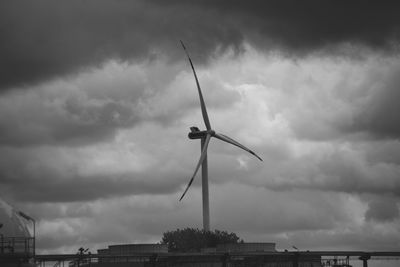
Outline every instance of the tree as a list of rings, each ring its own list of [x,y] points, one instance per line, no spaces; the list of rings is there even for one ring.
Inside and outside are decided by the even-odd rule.
[[[216,230],[212,231],[199,230],[198,228],[187,228],[183,229],[178,229],[174,231],[168,231],[164,233],[160,244],[167,244],[169,252],[200,252],[202,248],[211,247],[215,247],[219,244],[233,243],[244,242],[234,233],[229,233],[225,231]]]

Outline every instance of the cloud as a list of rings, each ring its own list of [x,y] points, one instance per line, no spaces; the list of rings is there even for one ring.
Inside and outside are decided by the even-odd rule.
[[[369,97],[362,109],[360,109],[355,120],[355,122],[350,129],[357,131],[365,131],[371,134],[375,138],[393,138],[398,139],[400,135],[399,121],[399,117],[395,115],[398,111],[398,106],[396,100],[400,95],[398,90],[400,67],[398,57],[396,57],[392,60],[388,60],[386,66],[383,66],[384,69],[371,73],[370,78],[370,82],[365,84],[370,92]]]
[[[186,140],[188,128],[194,123],[200,126],[201,122],[198,100],[192,75],[186,61],[182,72],[182,64],[172,65],[155,60],[150,64],[127,65],[110,62],[102,69],[94,72],[89,71],[68,79],[59,79],[31,90],[11,92],[1,95],[0,128],[5,129],[0,134],[0,151],[8,157],[3,157],[0,163],[2,194],[14,200],[40,202],[67,202],[86,201],[138,194],[166,194],[178,191],[191,172],[188,166],[194,165],[196,158],[189,162],[190,149],[182,149],[187,144],[176,140]],[[208,106],[210,110],[223,110],[239,100],[240,96],[236,92],[223,87],[222,81],[212,79],[211,74],[199,67],[199,76],[207,87],[205,91],[210,93]]]
[[[178,202],[177,198],[165,195],[144,195],[140,196],[127,196],[113,199],[70,203],[34,203],[22,205],[22,209],[29,209],[37,211],[31,215],[41,219],[37,219],[38,246],[42,253],[53,253],[57,252],[74,253],[81,246],[89,247],[92,251],[98,248],[104,248],[111,244],[150,242],[159,242],[163,232],[176,227],[185,227],[189,225],[195,225],[200,214],[191,208],[193,203],[199,200],[200,195],[188,200],[184,203]]]
[[[128,65],[111,62],[101,70],[84,73],[68,80],[57,80],[40,89],[4,94],[2,100],[2,125],[7,131],[3,132],[3,153],[9,156],[2,159],[4,193],[15,198],[42,202],[47,201],[67,202],[99,199],[134,194],[167,194],[178,191],[186,182],[199,157],[198,143],[185,139],[189,126],[203,124],[192,74],[187,63],[169,64],[156,60],[151,63]],[[338,60],[311,56],[297,61],[263,54],[249,46],[240,58],[231,53],[211,61],[208,70],[200,67],[198,71],[212,124],[217,131],[228,135],[256,151],[265,161],[261,164],[239,149],[214,139],[210,145],[210,159],[214,162],[209,167],[215,183],[224,184],[231,180],[275,190],[286,191],[298,188],[361,194],[366,193],[392,193],[399,196],[400,186],[397,179],[399,173],[396,140],[372,140],[356,134],[367,130],[347,128],[371,101],[378,87],[365,87],[375,75],[388,60],[376,61],[374,56],[361,61]],[[24,182],[30,186],[23,189],[18,188]],[[81,190],[73,190],[77,184]]]
[[[198,105],[194,90],[188,91],[185,87],[193,87],[193,79],[190,72],[182,72],[178,65],[168,65],[164,62],[155,62],[150,65],[146,64],[122,65],[112,61],[93,72],[88,71],[68,79],[59,79],[40,86],[34,86],[31,90],[21,91],[11,91],[3,95],[0,101],[0,145],[19,147],[41,145],[53,145],[82,146],[112,140],[119,129],[129,129],[146,120],[152,120],[166,124],[179,119],[184,113],[179,112],[177,107],[192,108]],[[225,106],[232,101],[224,101]],[[165,102],[167,96],[169,101]],[[183,84],[180,80],[184,80]]]
[[[324,53],[332,53],[338,44],[362,45],[379,50],[391,50],[397,46],[399,35],[399,21],[394,4],[382,5],[378,3],[357,1],[349,3],[326,1],[309,1],[305,2],[287,1],[272,2],[256,1],[244,4],[240,1],[167,1],[93,1],[69,1],[60,3],[46,0],[38,1],[21,1],[1,4],[0,22],[3,41],[0,46],[1,56],[0,74],[3,78],[0,85],[3,90],[18,87],[24,87],[51,79],[68,76],[89,68],[98,67],[111,59],[124,62],[148,62],[155,58],[165,57],[173,61],[177,59],[183,60],[179,39],[185,40],[195,58],[204,62],[211,57],[229,48],[238,52],[242,51],[244,40],[263,50],[278,50],[288,54],[299,55],[306,54],[310,51],[328,48]]]
[[[2,3],[1,8],[1,20],[3,40],[8,40],[1,43],[2,62],[0,68],[1,77],[5,77],[0,84],[0,88],[4,89],[23,86],[69,75],[78,73],[88,68],[98,67],[110,59],[125,62],[146,62],[154,58],[167,56],[173,60],[179,52],[179,57],[184,58],[179,43],[179,39],[189,40],[195,28],[198,35],[209,37],[196,45],[205,55],[214,50],[216,46],[224,43],[227,47],[238,42],[237,34],[226,32],[225,27],[216,27],[212,24],[200,22],[205,18],[215,19],[215,15],[205,12],[194,21],[189,16],[178,16],[175,8],[162,7],[143,1],[122,2],[96,1],[71,1],[60,3],[44,0],[36,2],[24,1],[16,3]]]
[[[396,199],[388,197],[381,197],[379,198],[375,198],[371,200],[368,204],[368,208],[365,214],[365,217],[367,221],[389,222],[399,218],[399,206],[398,208]]]
[[[166,4],[162,1],[154,0],[158,4],[167,7],[172,5],[176,8],[184,10],[189,13],[210,10],[214,11],[216,18],[211,23],[224,22],[223,18],[226,16],[231,18],[231,23],[223,26],[228,29],[232,28],[240,32],[246,40],[251,42],[259,48],[264,47],[268,49],[274,48],[285,49],[294,53],[308,51],[342,43],[364,44],[374,48],[385,48],[390,47],[391,43],[398,41],[399,26],[395,23],[398,19],[392,5],[381,5],[375,2],[368,2],[354,1],[350,3],[326,1],[308,1],[302,2],[290,1],[252,1],[245,4],[240,1],[204,1],[200,2],[176,0]],[[193,20],[198,19],[194,15]]]
[[[213,226],[235,232],[248,241],[277,241],[278,247],[287,248],[286,244],[294,244],[301,248],[392,249],[398,247],[399,219],[394,208],[399,198],[399,143],[394,135],[378,138],[374,129],[357,123],[369,106],[382,105],[380,95],[391,91],[381,90],[393,73],[385,76],[399,59],[364,50],[361,58],[336,57],[316,53],[296,59],[254,48],[250,43],[244,43],[242,54],[236,54],[234,49],[208,60],[207,65],[196,65],[212,125],[217,131],[228,135],[254,150],[265,160],[261,162],[237,148],[214,139],[209,145],[209,168]],[[0,95],[0,124],[6,131],[1,133],[0,194],[38,219],[39,247],[44,251],[76,252],[77,244],[93,248],[103,248],[112,243],[158,242],[163,231],[189,226],[201,227],[201,204],[200,181],[198,176],[183,202],[177,202],[200,156],[199,142],[187,139],[188,128],[194,124],[204,129],[194,80],[187,61],[171,61],[165,56],[147,61],[126,63],[111,60],[101,67],[34,86],[29,90],[11,90]],[[376,206],[388,204],[384,214],[378,213]]]
[[[184,155],[179,155],[181,148],[177,145],[176,152],[172,153],[156,142],[151,145],[142,144],[138,139],[148,136],[147,129],[143,133],[130,136],[135,142],[125,140],[109,144],[78,148],[56,148],[49,146],[28,148],[23,149],[5,148],[0,149],[8,157],[3,157],[0,162],[1,177],[0,181],[2,185],[0,189],[1,194],[17,201],[36,202],[72,202],[111,198],[129,195],[158,194],[168,194],[179,190],[182,182],[188,175],[187,165],[179,166],[185,162]],[[155,134],[161,129],[157,127],[152,129]]]
[[[1,103],[0,127],[2,131],[0,135],[0,144],[12,146],[23,146],[48,144],[82,145],[99,142],[113,137],[117,129],[131,127],[139,121],[141,116],[134,108],[135,103],[106,97],[92,97],[85,87],[78,88],[63,81],[59,81],[37,89],[18,93],[11,92],[0,99]]]
[[[290,248],[294,244],[304,250],[326,248],[364,250],[393,249],[397,246],[399,234],[398,219],[377,223],[363,218],[368,206],[362,199],[350,194],[342,194],[319,192],[312,190],[298,190],[291,192],[282,192],[232,183],[223,185],[210,184],[211,221],[214,228],[235,232],[247,242],[277,242],[278,249]],[[58,252],[73,253],[82,245],[94,249],[106,247],[111,244],[150,242],[159,242],[163,232],[184,227],[201,227],[201,190],[197,188],[182,202],[178,202],[174,195],[152,195],[130,196],[101,200],[70,203],[31,203],[20,206],[24,210],[35,210],[34,216],[38,219],[38,238],[37,243],[42,253],[53,253]]]

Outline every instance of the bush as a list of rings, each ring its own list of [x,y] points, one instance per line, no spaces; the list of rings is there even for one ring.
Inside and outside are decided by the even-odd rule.
[[[187,228],[183,229],[178,229],[174,231],[168,231],[164,233],[160,244],[167,244],[169,252],[200,252],[202,248],[211,247],[215,247],[219,244],[233,243],[244,242],[234,233],[229,233],[225,231],[216,230],[212,231],[199,230],[198,228]]]

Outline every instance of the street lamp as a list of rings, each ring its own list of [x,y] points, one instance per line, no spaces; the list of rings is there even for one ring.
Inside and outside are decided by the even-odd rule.
[[[35,243],[36,239],[35,238],[36,234],[35,225],[36,223],[34,219],[21,211],[19,211],[18,214],[27,220],[32,221],[33,223],[33,257],[35,257]]]

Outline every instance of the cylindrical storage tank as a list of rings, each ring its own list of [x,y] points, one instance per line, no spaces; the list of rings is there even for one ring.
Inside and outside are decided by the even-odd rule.
[[[35,246],[34,239],[31,234],[28,227],[32,222],[27,219],[28,217],[27,215],[15,209],[9,204],[0,198],[0,259],[2,255],[12,255],[18,254],[23,255],[28,257],[34,255]],[[2,263],[0,263],[0,266],[3,266]]]
[[[24,218],[20,215],[19,211],[16,210],[10,205],[6,202],[0,198],[0,233],[3,238],[14,237],[20,237],[27,238],[32,237],[27,226],[30,222],[29,222]]]

